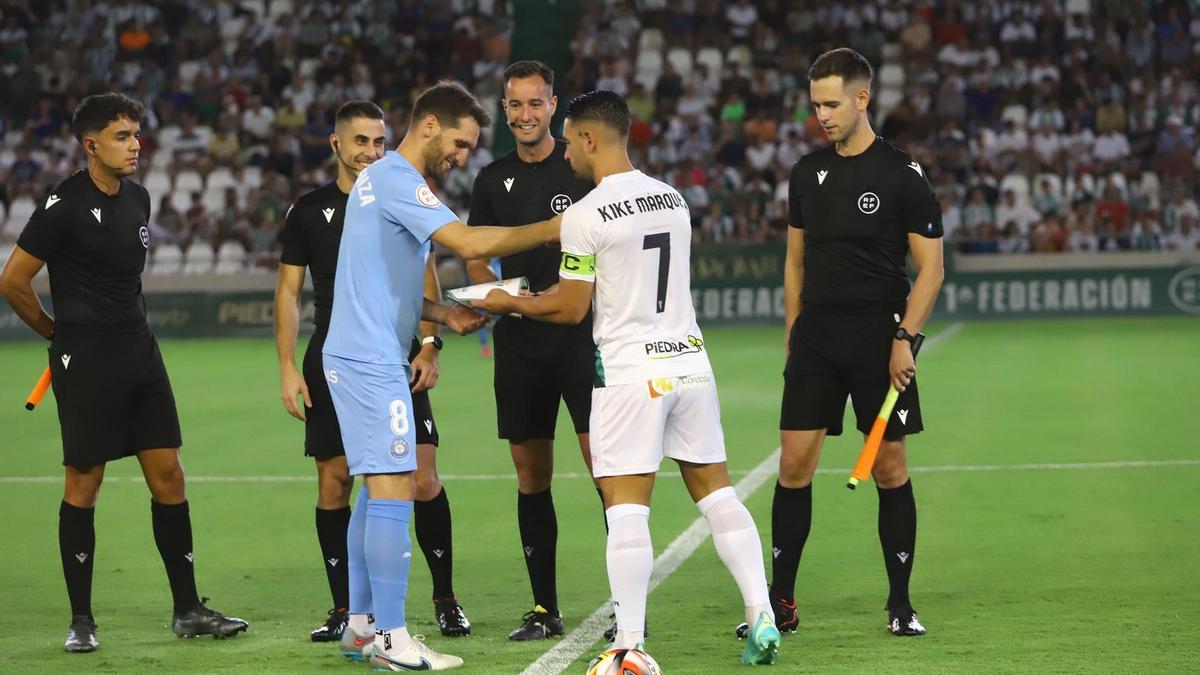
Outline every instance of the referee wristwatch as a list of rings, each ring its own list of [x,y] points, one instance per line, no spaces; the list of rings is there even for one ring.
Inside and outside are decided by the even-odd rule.
[[[434,335],[424,337],[421,342],[422,346],[431,344],[439,351],[443,349],[444,343],[440,336]]]
[[[899,340],[904,340],[910,343],[910,346],[915,344],[916,336],[908,332],[905,328],[901,326],[897,330],[894,339]]]

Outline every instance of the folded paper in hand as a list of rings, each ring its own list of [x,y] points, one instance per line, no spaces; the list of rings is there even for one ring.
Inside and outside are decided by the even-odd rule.
[[[518,277],[509,279],[501,280],[454,289],[446,290],[444,294],[447,299],[470,308],[472,301],[484,299],[492,290],[501,290],[511,295],[516,296],[520,295],[522,290],[529,290],[529,280],[525,277]]]

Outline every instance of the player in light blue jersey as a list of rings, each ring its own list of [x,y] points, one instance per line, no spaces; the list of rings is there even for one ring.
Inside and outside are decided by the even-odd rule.
[[[425,265],[432,239],[468,259],[507,255],[533,248],[558,239],[560,217],[522,227],[468,227],[440,202],[425,180],[442,178],[452,167],[462,165],[478,141],[481,127],[490,123],[490,114],[463,86],[453,82],[440,82],[417,97],[408,131],[400,146],[360,172],[348,200],[335,277],[333,311],[322,361],[339,422],[351,475],[363,475],[365,486],[353,511],[348,532],[350,623],[342,638],[343,654],[362,659],[369,641],[372,667],[385,670],[439,670],[461,666],[461,658],[437,653],[407,633],[404,607],[412,548],[408,533],[416,488],[413,473],[417,465],[407,352],[420,320],[439,322],[463,335],[483,327],[486,317],[463,307],[446,307],[423,299]],[[376,631],[373,638],[364,632],[373,611]]]

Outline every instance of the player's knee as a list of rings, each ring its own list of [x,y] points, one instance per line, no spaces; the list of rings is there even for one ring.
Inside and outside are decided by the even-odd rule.
[[[338,471],[332,470],[320,473],[318,481],[319,487],[319,507],[325,509],[341,508],[347,506],[353,486],[353,481],[347,470]]]
[[[872,471],[872,476],[877,486],[881,488],[888,489],[899,487],[908,480],[907,464],[902,455],[881,452]]]
[[[103,477],[103,473],[91,473],[68,470],[65,482],[64,501],[79,508],[90,508],[95,506]]]
[[[424,471],[418,470],[415,475],[416,493],[416,501],[429,501],[436,497],[441,492],[442,486],[440,479],[436,472],[432,471]]]
[[[779,479],[780,483],[789,488],[796,488],[803,487],[811,483],[815,466],[808,456],[802,453],[785,453],[780,456],[780,466]]]

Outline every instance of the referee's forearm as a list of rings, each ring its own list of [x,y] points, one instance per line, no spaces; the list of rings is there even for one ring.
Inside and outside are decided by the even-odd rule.
[[[944,276],[943,269],[939,265],[936,269],[922,270],[914,283],[909,295],[907,307],[901,325],[909,332],[914,334],[922,328],[930,316],[940,290]]]
[[[275,302],[275,314],[274,323],[278,361],[281,369],[290,366],[295,367],[295,347],[298,336],[300,311],[299,296],[290,298],[285,295],[277,295]]]
[[[33,330],[43,337],[50,337],[54,331],[54,321],[45,311],[36,293],[30,284],[26,287],[13,287],[4,285],[0,291],[19,318]]]

